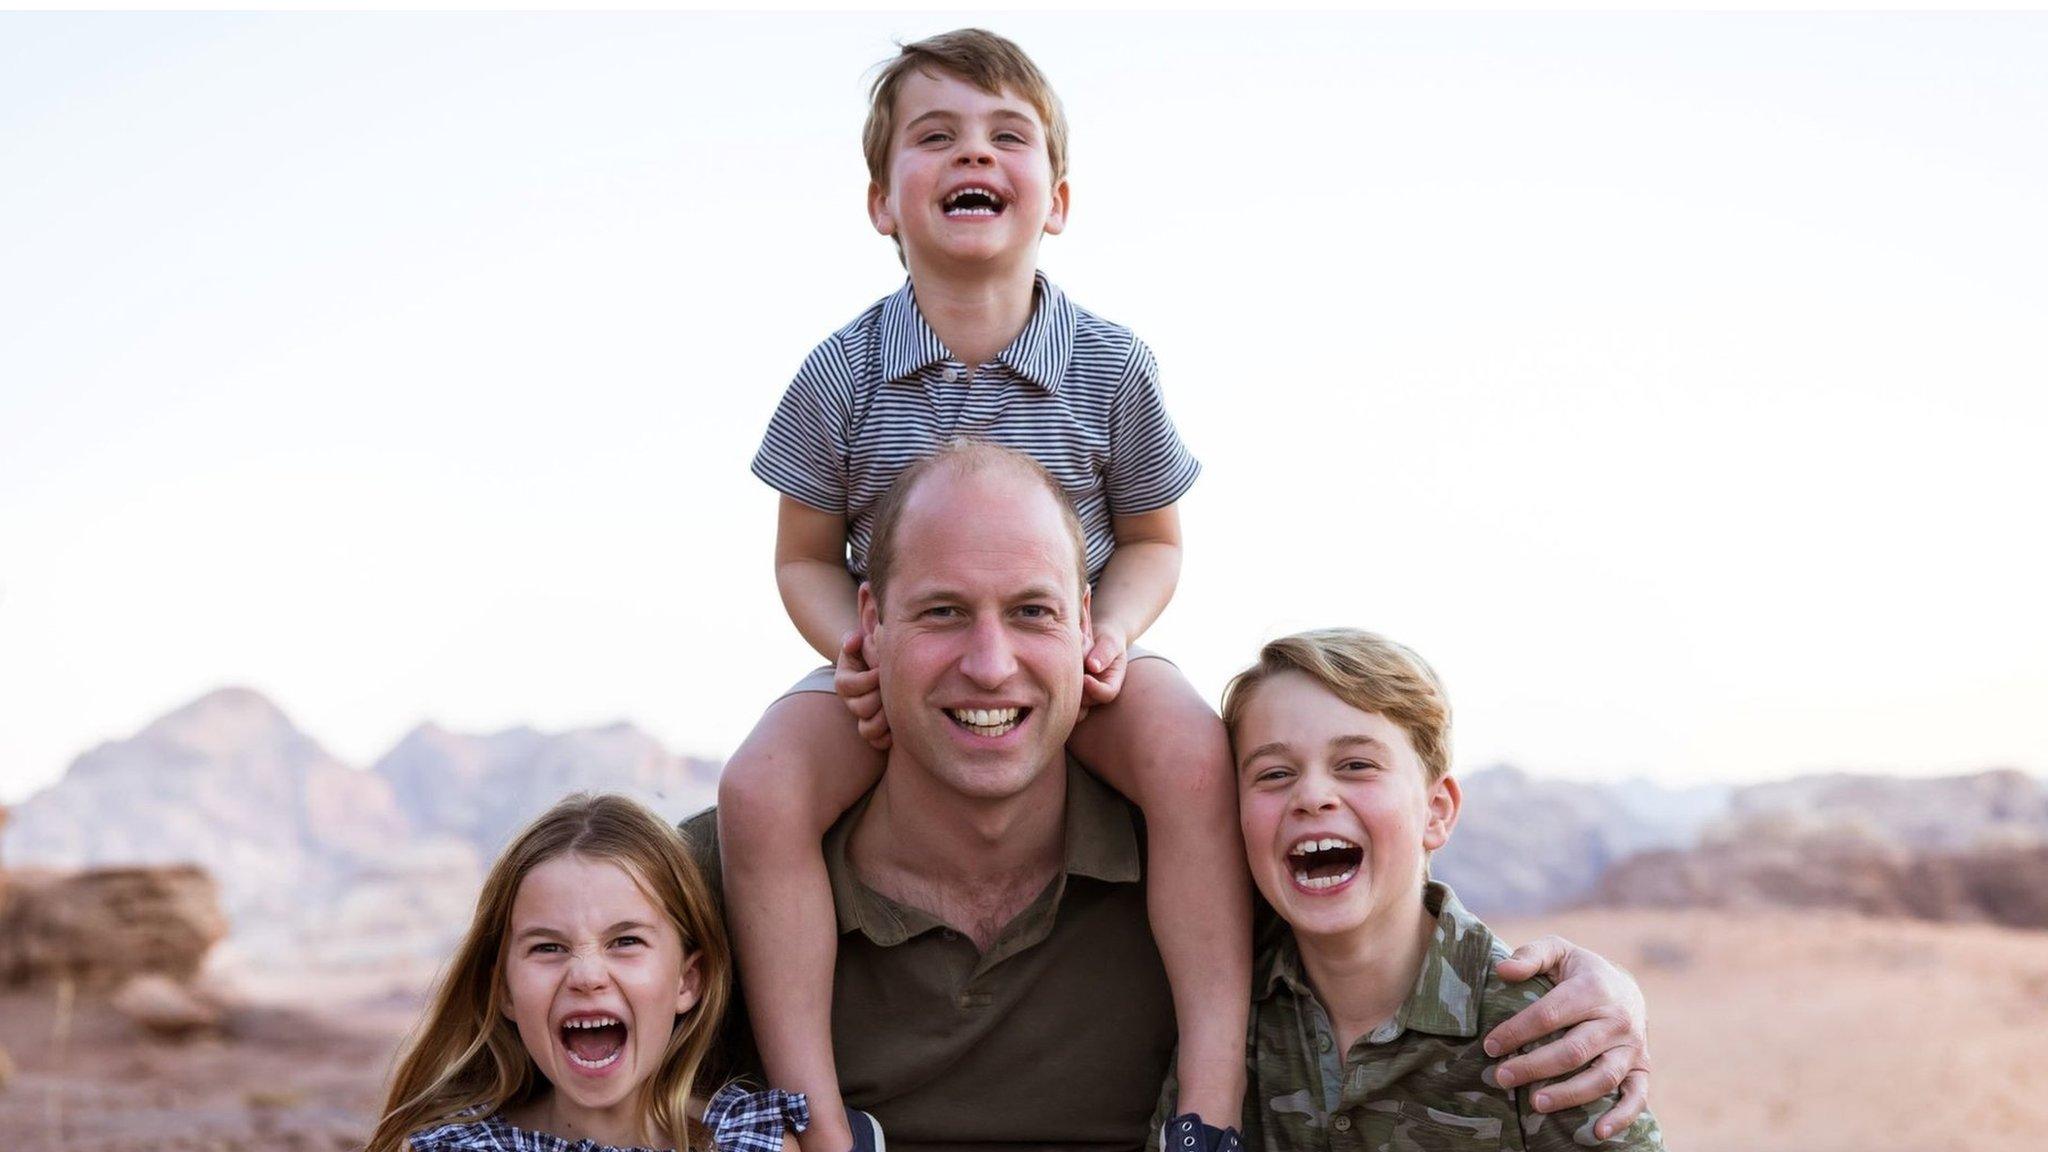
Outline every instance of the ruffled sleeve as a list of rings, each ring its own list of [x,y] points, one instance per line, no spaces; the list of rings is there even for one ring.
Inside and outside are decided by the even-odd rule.
[[[781,1152],[785,1128],[800,1133],[810,1126],[810,1113],[806,1095],[775,1089],[750,1091],[737,1084],[728,1084],[714,1095],[705,1109],[702,1123],[710,1131],[716,1152]]]

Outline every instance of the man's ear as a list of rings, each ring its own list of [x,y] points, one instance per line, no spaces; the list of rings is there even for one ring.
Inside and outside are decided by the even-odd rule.
[[[873,649],[882,625],[880,604],[873,592],[871,584],[867,581],[862,581],[857,590],[857,607],[865,657],[872,668]]]
[[[1461,789],[1455,778],[1447,774],[1429,786],[1427,818],[1423,832],[1423,845],[1426,850],[1435,851],[1447,843],[1458,817],[1462,801]]]
[[[1094,639],[1092,629],[1092,589],[1084,583],[1081,590],[1080,603],[1080,617],[1079,621],[1082,634],[1084,653],[1093,648]]]
[[[881,235],[894,237],[897,231],[897,223],[888,196],[888,189],[879,183],[871,181],[868,191],[868,209],[873,226]]]
[[[1070,191],[1068,182],[1063,179],[1052,190],[1051,201],[1043,230],[1046,235],[1057,235],[1064,231],[1070,200]]]
[[[678,988],[675,1011],[677,1015],[682,1015],[696,1005],[700,996],[703,977],[702,955],[701,950],[691,950],[683,967]]]

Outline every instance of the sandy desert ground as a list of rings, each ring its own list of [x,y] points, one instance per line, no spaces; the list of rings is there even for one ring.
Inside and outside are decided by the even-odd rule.
[[[1651,1001],[1657,1071],[1654,1104],[1673,1148],[1800,1152],[2035,1152],[2048,1129],[2048,1072],[2035,1062],[2048,1031],[2048,932],[1863,919],[1839,914],[1586,911],[1496,926],[1511,940],[1553,929],[1614,956],[1638,972]],[[86,997],[69,1012],[67,1036],[51,991],[0,993],[0,1042],[12,1055],[17,1071],[0,1094],[0,1146],[11,1152],[132,1152],[178,1150],[338,1152],[361,1144],[392,1052],[417,1007],[417,992],[386,981],[302,985],[281,1005],[277,984],[248,983],[257,1000],[231,1012],[222,1036],[179,1043],[146,1040],[103,1004]]]

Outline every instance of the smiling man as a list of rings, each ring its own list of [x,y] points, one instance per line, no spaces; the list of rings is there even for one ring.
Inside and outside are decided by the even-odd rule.
[[[894,736],[883,778],[829,833],[824,844],[840,934],[833,1003],[834,1046],[845,1098],[878,1117],[891,1145],[969,1148],[1017,1144],[1111,1149],[1140,1146],[1176,1040],[1171,996],[1148,925],[1136,810],[1065,756],[1064,746],[1079,715],[1090,602],[1077,519],[1049,476],[1027,456],[987,444],[952,445],[908,471],[882,501],[859,611]],[[707,812],[684,826],[702,863],[716,867],[715,822]]]
[[[1055,481],[1028,456],[988,444],[958,441],[907,471],[884,498],[877,516],[868,579],[859,592],[861,626],[894,736],[882,780],[828,832],[824,845],[840,936],[832,1008],[834,1051],[846,1102],[874,1114],[896,1147],[1134,1149],[1144,1144],[1175,1041],[1171,993],[1147,923],[1142,833],[1134,808],[1066,757],[1064,747],[1079,716],[1091,610],[1078,522]],[[1557,1021],[1573,1024],[1629,999],[1634,990],[1595,957],[1569,949],[1570,962],[1596,970],[1545,1000]],[[715,813],[704,813],[684,825],[694,853],[719,891]],[[743,1009],[731,1013],[741,1071],[750,1067]]]

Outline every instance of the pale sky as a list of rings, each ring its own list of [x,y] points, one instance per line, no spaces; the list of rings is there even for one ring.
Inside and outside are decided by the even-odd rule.
[[[1206,473],[1182,504],[1189,549],[1179,596],[1145,643],[1173,655],[1211,698],[1265,638],[1300,627],[1355,623],[1404,639],[1437,663],[1459,708],[1458,760],[1574,776],[1740,781],[1819,769],[2048,771],[2048,557],[2041,522],[2048,471],[2048,16],[1007,16],[0,15],[0,801],[53,781],[73,757],[223,683],[258,687],[346,761],[366,765],[424,718],[464,731],[633,720],[679,750],[722,757],[778,691],[815,662],[780,609],[769,564],[775,495],[746,470],[770,410],[808,349],[901,281],[892,250],[867,224],[858,140],[867,71],[902,39],[978,22],[1017,38],[1059,88],[1074,126],[1071,227],[1045,244],[1041,264],[1081,305],[1135,329],[1158,354],[1169,406]]]

